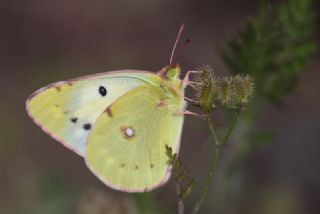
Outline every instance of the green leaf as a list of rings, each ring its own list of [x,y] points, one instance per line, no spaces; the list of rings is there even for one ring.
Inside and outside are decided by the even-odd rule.
[[[239,32],[237,37],[228,42],[228,48],[222,51],[222,57],[229,68],[236,74],[249,74],[254,78],[257,84],[257,93],[272,101],[279,101],[285,96],[294,91],[297,85],[297,80],[304,69],[308,64],[313,54],[317,49],[314,34],[316,27],[315,21],[316,13],[314,9],[314,0],[290,0],[275,7],[270,7],[263,3],[255,18],[251,17],[246,19],[245,27]]]

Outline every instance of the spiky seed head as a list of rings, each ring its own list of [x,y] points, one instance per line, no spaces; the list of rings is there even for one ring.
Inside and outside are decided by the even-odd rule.
[[[219,100],[221,104],[222,105],[228,107],[226,108],[231,108],[233,104],[234,92],[233,88],[232,79],[230,78],[225,77],[219,79],[219,95],[218,93]]]
[[[199,72],[197,76],[196,75],[197,82],[201,83],[197,85],[196,86],[196,99],[198,102],[198,104],[205,113],[209,113],[213,111],[216,107],[215,102],[217,100],[218,96],[218,88],[217,81],[213,73],[212,72],[212,68],[208,66],[203,66],[197,70],[199,70]]]
[[[253,95],[254,88],[254,84],[253,80],[249,75],[245,76],[237,75],[233,77],[217,77],[212,73],[212,69],[208,66],[202,66],[199,70],[199,74],[195,77],[198,83],[195,88],[196,90],[196,100],[201,108],[205,113],[209,113],[213,111],[217,105],[231,109],[240,109],[246,106],[250,101]]]

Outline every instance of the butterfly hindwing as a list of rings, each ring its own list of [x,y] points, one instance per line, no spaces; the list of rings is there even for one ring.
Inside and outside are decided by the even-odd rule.
[[[68,81],[60,82],[52,84],[37,91],[27,100],[27,109],[29,114],[40,127],[46,132],[72,150],[82,156],[85,154],[87,138],[92,127],[95,121],[104,110],[113,102],[121,96],[131,90],[147,82],[156,84],[156,75],[147,72],[128,70],[104,73],[84,77]]]
[[[184,105],[183,98],[177,96],[174,100],[168,94],[168,92],[159,87],[149,84],[143,84],[127,93],[110,105],[99,117],[92,128],[88,141],[85,158],[88,166],[93,172],[98,177],[106,184],[116,189],[129,192],[140,192],[149,191],[159,186],[167,181],[170,176],[170,169],[167,164],[167,158],[165,152],[165,145],[171,146],[174,152],[178,151],[179,147],[181,131],[183,123],[183,116],[176,113],[184,111]]]

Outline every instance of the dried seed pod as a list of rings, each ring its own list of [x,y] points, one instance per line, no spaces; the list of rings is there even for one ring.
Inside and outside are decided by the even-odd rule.
[[[198,83],[195,88],[196,92],[196,98],[197,103],[205,113],[209,113],[213,111],[217,105],[219,105],[231,109],[240,109],[246,106],[250,101],[252,97],[254,89],[254,84],[253,80],[249,75],[245,76],[237,75],[233,77],[217,77],[212,73],[212,69],[208,66],[204,66],[199,69],[199,74],[195,77]]]
[[[203,67],[199,69],[199,74],[196,76],[197,80],[200,84],[196,86],[196,100],[198,101],[198,105],[202,108],[202,110],[206,113],[212,112],[215,108],[216,107],[215,103],[218,99],[218,86],[217,81],[212,72],[212,69],[208,66],[203,66]]]

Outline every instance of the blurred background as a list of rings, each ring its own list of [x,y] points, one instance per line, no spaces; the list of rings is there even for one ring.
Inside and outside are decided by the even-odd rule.
[[[252,107],[248,107],[243,115],[233,136],[223,152],[215,179],[201,213],[315,214],[320,212],[320,113],[320,71],[320,57],[316,50],[316,44],[319,37],[319,20],[313,16],[319,14],[319,2],[308,0],[264,1],[267,9],[271,5],[279,14],[274,16],[269,13],[263,18],[263,6],[260,0],[199,0],[143,0],[135,1],[125,0],[93,1],[75,0],[13,0],[0,2],[0,92],[1,96],[0,111],[0,213],[53,213],[98,213],[177,213],[175,187],[172,180],[162,188],[146,194],[128,194],[115,191],[105,186],[88,170],[82,158],[67,149],[40,130],[25,113],[25,101],[30,94],[49,83],[104,71],[129,68],[156,71],[168,63],[172,47],[181,22],[186,24],[185,37],[191,37],[192,41],[177,58],[184,71],[194,69],[204,64],[210,64],[218,75],[228,75],[236,73],[249,73],[257,79],[257,98]],[[199,197],[203,182],[208,171],[212,147],[206,122],[196,117],[187,117],[182,136],[181,157],[183,162],[189,165],[191,177],[196,178],[196,185],[191,195],[185,202],[187,214]],[[221,133],[228,124],[223,112],[215,112],[212,117]],[[284,34],[264,39],[279,27]],[[291,23],[296,20],[300,23],[298,31]],[[268,61],[261,67],[260,59]],[[192,92],[189,88],[187,95],[192,98]],[[287,14],[298,17],[293,20]],[[199,111],[194,107],[190,106],[190,110]],[[267,39],[273,44],[264,44]],[[288,57],[294,60],[279,60]],[[272,28],[268,28],[270,20]]]

